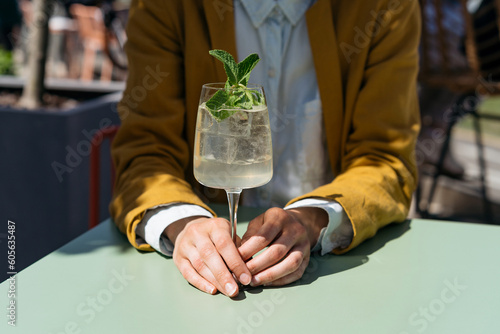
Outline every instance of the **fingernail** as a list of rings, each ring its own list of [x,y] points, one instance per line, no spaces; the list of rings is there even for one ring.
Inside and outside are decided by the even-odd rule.
[[[206,289],[207,293],[212,294],[212,295],[215,294],[216,290],[216,288],[214,287],[207,287]]]
[[[236,285],[235,285],[231,283],[227,283],[225,286],[226,293],[230,296],[234,295],[234,293],[235,293],[237,289]]]
[[[258,277],[254,276],[252,279],[251,284],[251,286],[255,286],[259,285],[261,281],[260,280]]]
[[[246,285],[250,284],[251,280],[251,278],[248,274],[244,273],[242,274],[241,274],[239,279],[240,283],[244,284],[242,285]]]

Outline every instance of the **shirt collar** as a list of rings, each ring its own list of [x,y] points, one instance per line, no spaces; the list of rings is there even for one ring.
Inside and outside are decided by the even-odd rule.
[[[239,0],[242,4],[247,12],[255,28],[258,28],[272,12],[275,7],[279,7],[283,13],[292,25],[295,26],[315,0]]]

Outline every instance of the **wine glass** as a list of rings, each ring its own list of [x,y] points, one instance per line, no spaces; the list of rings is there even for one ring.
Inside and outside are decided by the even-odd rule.
[[[272,147],[271,134],[268,111],[265,101],[263,87],[258,85],[249,85],[245,88],[245,93],[254,94],[259,97],[260,102],[247,109],[229,106],[222,106],[219,114],[215,115],[207,108],[206,103],[214,94],[221,90],[231,90],[223,83],[203,84],[198,109],[195,138],[194,157],[194,175],[198,182],[208,187],[221,189],[225,189],[228,198],[229,212],[233,242],[236,244],[236,231],[238,202],[242,189],[252,188],[264,185],[270,181],[273,173],[272,162]]]

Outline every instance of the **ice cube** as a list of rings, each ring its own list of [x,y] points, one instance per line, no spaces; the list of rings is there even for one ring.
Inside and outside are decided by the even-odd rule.
[[[214,126],[215,120],[208,110],[204,108],[203,108],[199,114],[201,118],[201,120],[198,125],[200,130],[204,131],[205,132],[213,132],[215,131]]]

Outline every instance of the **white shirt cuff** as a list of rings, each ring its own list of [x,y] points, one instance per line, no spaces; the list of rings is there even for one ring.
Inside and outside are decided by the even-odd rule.
[[[163,235],[163,231],[172,223],[184,218],[199,216],[214,217],[211,213],[205,209],[197,205],[180,203],[176,203],[172,204],[162,205],[147,210],[143,218],[136,228],[137,242],[139,244],[147,243],[155,250],[167,256],[172,256],[174,248],[173,244],[168,238]]]
[[[315,207],[323,209],[327,212],[329,219],[328,225],[320,231],[320,235],[316,244],[311,250],[313,252],[320,251],[321,255],[324,255],[339,247],[344,248],[348,247],[352,240],[353,236],[353,231],[351,223],[345,212],[340,204],[334,201],[330,201],[322,199],[312,198],[306,198],[293,203],[283,209],[290,209],[302,207]]]

